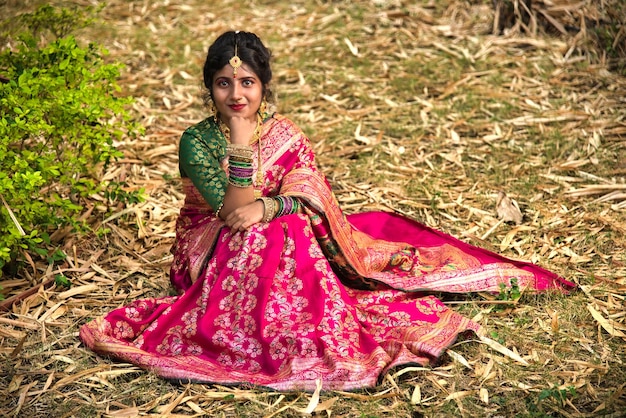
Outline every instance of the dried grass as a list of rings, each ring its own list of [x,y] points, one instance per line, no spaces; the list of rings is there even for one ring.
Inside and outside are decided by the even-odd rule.
[[[63,230],[56,235],[68,257],[62,266],[31,259],[16,277],[3,277],[0,283],[7,300],[0,303],[0,416],[66,416],[301,416],[308,413],[326,416],[619,416],[626,408],[625,338],[626,244],[626,83],[600,55],[585,50],[589,37],[559,29],[591,19],[607,19],[606,2],[533,1],[534,14],[556,29],[556,34],[538,24],[535,30],[523,30],[520,23],[492,35],[496,15],[490,2],[413,2],[396,0],[347,2],[211,2],[164,0],[160,1],[110,1],[103,10],[105,24],[83,36],[106,43],[112,58],[128,64],[121,87],[136,97],[135,112],[146,128],[145,136],[120,143],[126,157],[104,174],[106,178],[124,179],[134,188],[145,188],[145,201],[110,214],[93,207],[94,226],[111,229],[107,235],[82,240]],[[78,327],[90,319],[138,298],[171,293],[167,275],[175,220],[183,198],[177,176],[176,141],[184,128],[203,117],[199,91],[200,68],[206,47],[216,35],[229,28],[245,28],[259,33],[273,49],[279,109],[298,122],[313,139],[320,163],[347,212],[375,209],[395,210],[481,246],[547,266],[581,285],[581,291],[569,296],[525,295],[515,303],[502,303],[485,294],[447,303],[485,325],[490,332],[488,341],[459,341],[435,368],[407,367],[392,372],[375,389],[346,393],[280,393],[205,385],[177,386],[127,364],[102,359],[83,348],[77,337]],[[510,224],[495,210],[500,192],[516,202],[523,217],[519,224]],[[53,279],[59,273],[71,279],[72,288],[58,288]]]

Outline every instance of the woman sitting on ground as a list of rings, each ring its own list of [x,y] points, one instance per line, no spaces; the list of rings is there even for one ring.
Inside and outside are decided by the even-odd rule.
[[[498,292],[501,286],[515,283],[525,291],[572,287],[554,274],[532,264],[513,261],[465,243],[406,218],[391,213],[370,212],[346,216],[340,208],[324,175],[318,170],[309,140],[291,120],[269,110],[271,72],[269,51],[254,33],[227,32],[216,39],[209,49],[204,68],[204,81],[210,101],[208,118],[185,130],[180,141],[180,172],[186,197],[177,225],[170,279],[180,295],[135,301],[83,326],[80,335],[85,344],[95,351],[127,361],[166,377],[185,381],[259,385],[281,390],[314,390],[319,379],[324,389],[351,389],[375,386],[384,372],[403,364],[431,364],[465,331],[484,333],[480,325],[446,307],[433,293]]]

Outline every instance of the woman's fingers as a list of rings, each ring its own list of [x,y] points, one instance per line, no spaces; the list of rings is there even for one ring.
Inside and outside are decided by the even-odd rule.
[[[246,230],[253,224],[244,217],[234,213],[231,213],[224,222],[233,230],[240,231]]]
[[[230,227],[233,230],[241,231],[246,230],[255,224],[261,221],[263,214],[263,206],[261,202],[253,202],[253,203],[234,210],[226,217],[225,221],[226,225]]]

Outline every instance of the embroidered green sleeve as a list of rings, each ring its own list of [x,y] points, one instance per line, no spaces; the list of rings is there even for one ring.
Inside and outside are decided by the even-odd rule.
[[[217,127],[212,123],[205,121],[187,129],[181,137],[179,149],[179,166],[181,177],[188,177],[209,205],[216,211],[222,205],[227,185],[226,175],[219,162],[225,157],[225,141],[221,136]]]

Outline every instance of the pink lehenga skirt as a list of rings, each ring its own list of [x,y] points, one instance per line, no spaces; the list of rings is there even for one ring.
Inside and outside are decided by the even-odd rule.
[[[533,265],[515,262],[461,242],[409,220],[386,213],[367,213],[348,217],[351,223],[380,238],[391,238],[395,231],[427,245],[420,247],[430,261],[437,259],[448,264],[440,268],[430,265],[423,268],[438,270],[421,286],[410,280],[401,289],[382,283],[367,289],[356,289],[341,279],[325,253],[307,215],[291,215],[258,225],[245,232],[232,233],[225,227],[214,242],[214,251],[200,277],[179,296],[136,301],[82,327],[81,338],[93,350],[136,364],[166,378],[225,384],[253,384],[281,390],[314,390],[319,378],[324,389],[346,390],[374,386],[389,369],[404,364],[427,365],[433,361],[465,331],[483,332],[478,324],[451,310],[433,295],[422,290],[433,286],[439,291],[468,292],[503,283],[515,278],[528,287],[539,289],[555,287],[562,282],[555,275]],[[407,272],[406,261],[388,266],[388,271]],[[390,274],[400,284],[402,274]]]

